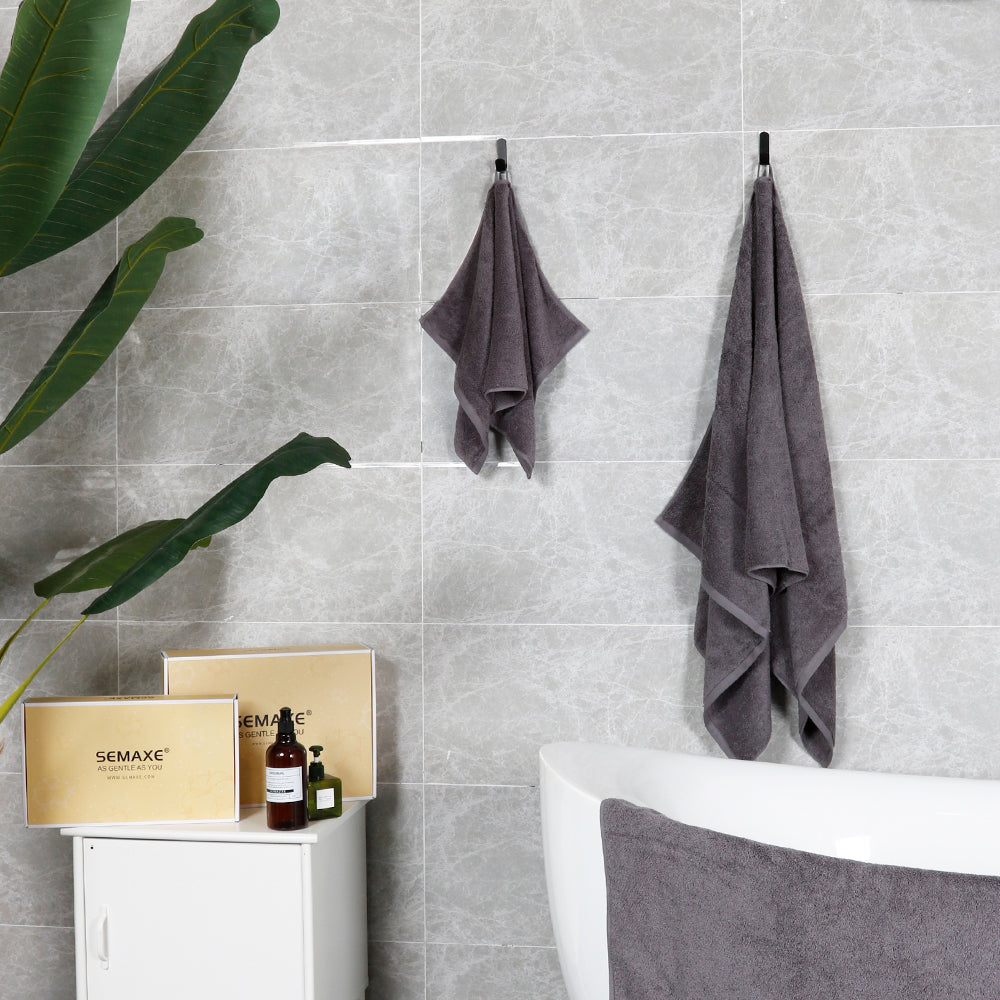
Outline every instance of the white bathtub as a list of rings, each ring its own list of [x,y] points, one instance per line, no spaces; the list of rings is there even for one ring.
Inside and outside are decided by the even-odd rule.
[[[541,809],[546,880],[557,949],[570,1000],[607,1000],[609,991],[606,916],[606,891],[599,813],[601,799],[618,798],[657,810],[678,821],[780,846],[837,857],[945,871],[1000,875],[1000,781],[866,773],[692,756],[663,751],[581,743],[555,743],[540,750]]]

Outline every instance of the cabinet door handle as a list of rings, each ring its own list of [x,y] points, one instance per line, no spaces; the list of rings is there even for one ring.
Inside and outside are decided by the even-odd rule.
[[[100,966],[104,971],[110,968],[110,940],[109,925],[110,917],[109,908],[106,904],[101,907],[101,912],[98,924],[97,945],[97,956]]]

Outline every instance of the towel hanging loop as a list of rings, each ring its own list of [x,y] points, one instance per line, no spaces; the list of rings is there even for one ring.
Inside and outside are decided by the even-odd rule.
[[[769,176],[771,172],[770,168],[769,153],[769,133],[765,132],[759,132],[759,146],[758,167],[757,176]]]
[[[505,138],[497,138],[497,157],[495,161],[496,172],[501,175],[507,174],[507,144]]]

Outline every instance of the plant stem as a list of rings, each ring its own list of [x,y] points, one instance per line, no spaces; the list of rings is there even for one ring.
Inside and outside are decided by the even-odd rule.
[[[61,647],[86,620],[88,616],[84,615],[69,631],[32,672],[24,682],[0,705],[0,721],[2,721],[14,706],[31,682]],[[14,637],[5,644],[4,651],[8,648]],[[21,627],[27,624],[27,620]]]
[[[0,648],[0,663],[18,636],[36,616],[49,602],[52,598],[46,598],[39,605],[21,624]]]

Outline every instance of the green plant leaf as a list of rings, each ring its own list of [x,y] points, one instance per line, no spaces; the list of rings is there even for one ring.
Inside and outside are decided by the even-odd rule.
[[[226,486],[180,524],[116,580],[114,584],[84,610],[83,615],[95,614],[112,609],[140,592],[180,562],[196,542],[209,537],[243,520],[257,505],[275,478],[305,474],[323,463],[332,463],[350,469],[350,456],[339,444],[327,437],[320,438],[301,433]]]
[[[57,571],[34,584],[35,595],[48,599],[64,593],[77,593],[111,586],[120,576],[184,522],[183,518],[150,521],[129,530],[85,553]],[[207,546],[212,539],[204,538],[194,543],[193,547]]]
[[[141,239],[129,246],[98,292],[0,425],[0,454],[11,449],[43,423],[90,380],[118,345],[153,290],[163,270],[167,254],[191,245],[202,238],[203,233],[190,219],[171,217],[163,220]]]
[[[141,194],[175,161],[213,116],[233,86],[249,49],[273,30],[278,21],[279,9],[275,0],[218,0],[191,21],[170,57],[146,77],[91,137],[59,200],[30,244],[2,273],[12,273],[70,247],[112,220]]]
[[[35,235],[57,201],[86,144],[107,93],[121,47],[130,6],[129,0],[25,0],[19,8],[8,57],[0,76],[0,265],[6,265]]]

